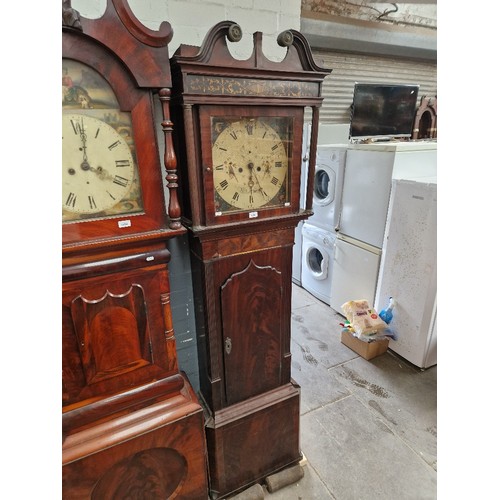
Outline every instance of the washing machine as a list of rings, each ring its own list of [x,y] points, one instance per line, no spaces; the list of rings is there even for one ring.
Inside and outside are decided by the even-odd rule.
[[[312,208],[314,213],[307,221],[313,224],[330,231],[334,231],[339,222],[341,199],[343,185],[345,164],[347,145],[319,145],[317,149]]]
[[[317,226],[308,222],[304,222],[302,229],[302,255],[301,278],[301,286],[308,291],[315,297],[329,305],[331,301],[332,287],[332,271],[336,236],[334,232]]]

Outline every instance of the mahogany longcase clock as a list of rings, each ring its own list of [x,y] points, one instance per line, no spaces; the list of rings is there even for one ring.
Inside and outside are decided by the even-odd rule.
[[[111,0],[101,19],[91,20],[80,17],[67,1],[62,1],[62,242],[62,434],[62,493],[64,499],[125,499],[205,498],[208,491],[203,411],[185,375],[179,371],[170,302],[168,239],[186,232],[180,222],[180,208],[177,198],[176,158],[173,152],[169,106],[171,79],[167,46],[172,36],[171,24],[164,22],[158,32],[149,31],[136,19],[125,0]],[[165,148],[163,156],[169,193],[168,212],[164,199],[163,184],[153,111],[155,91],[162,105]]]
[[[282,62],[271,62],[262,54],[262,33],[254,33],[254,52],[248,60],[236,60],[231,56],[227,43],[241,40],[241,28],[231,21],[223,21],[210,30],[201,47],[181,45],[171,59],[173,81],[172,112],[177,124],[178,149],[184,221],[189,228],[194,285],[197,303],[197,331],[199,347],[201,398],[208,414],[206,429],[209,462],[211,497],[216,498],[239,491],[286,467],[297,463],[301,458],[299,443],[300,389],[291,378],[290,330],[292,250],[296,225],[311,215],[312,193],[322,81],[330,71],[315,65],[308,43],[299,32],[292,30],[281,33],[277,42],[288,49]],[[305,107],[312,107],[312,136],[305,209],[300,207],[301,149]]]

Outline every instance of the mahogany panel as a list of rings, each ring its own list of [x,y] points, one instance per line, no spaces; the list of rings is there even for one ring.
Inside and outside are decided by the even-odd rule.
[[[277,389],[215,413],[214,418],[207,424],[206,431],[210,475],[211,481],[210,486],[212,498],[224,497],[248,487],[252,484],[263,481],[265,477],[302,460],[299,439],[300,407],[300,388],[293,384],[288,384]]]
[[[152,354],[149,348],[150,336],[148,331],[145,299],[142,287],[137,284],[133,284],[125,293],[118,295],[112,294],[108,290],[102,298],[95,300],[89,300],[80,295],[73,300],[71,306],[71,312],[79,347],[83,370],[87,384],[91,384],[152,363]]]
[[[106,471],[96,484],[92,492],[92,500],[105,500],[111,498],[134,498],[138,499],[149,498],[172,498],[175,492],[185,480],[187,473],[188,465],[185,457],[176,450],[170,448],[161,447],[141,451],[125,458]]]
[[[64,391],[63,406],[125,390],[158,378],[176,374],[178,370],[175,340],[171,326],[171,315],[169,297],[168,271],[165,265],[128,271],[124,270],[119,274],[109,274],[63,283],[63,385]]]
[[[67,500],[105,500],[116,498],[163,500],[167,498],[190,499],[197,500],[207,498],[207,475],[205,459],[206,451],[204,435],[204,420],[202,411],[192,390],[184,379],[185,387],[181,394],[163,402],[76,432],[66,438],[63,444],[63,463],[62,476],[63,498]]]
[[[278,386],[281,381],[281,358],[282,332],[283,328],[281,310],[283,285],[281,272],[270,266],[259,267],[252,260],[244,270],[232,275],[221,287],[222,321],[224,348],[224,366],[226,385],[226,404],[233,404]]]

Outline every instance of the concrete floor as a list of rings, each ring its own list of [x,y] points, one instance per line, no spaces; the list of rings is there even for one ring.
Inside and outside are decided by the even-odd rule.
[[[272,493],[265,491],[265,496],[271,500],[329,500],[424,500],[437,498],[437,460],[436,456],[437,428],[437,367],[422,371],[398,357],[390,351],[369,361],[363,359],[340,342],[342,316],[294,283],[292,300],[292,377],[301,385],[301,449],[305,457],[304,476],[299,482]]]

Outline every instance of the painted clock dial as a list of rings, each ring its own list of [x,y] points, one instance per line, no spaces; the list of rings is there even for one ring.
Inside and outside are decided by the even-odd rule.
[[[270,124],[268,120],[256,118],[243,118],[230,122],[225,122],[218,119],[212,119],[212,126],[215,133],[222,130],[216,137],[212,149],[213,175],[215,194],[216,209],[221,211],[234,209],[249,210],[267,206],[283,205],[288,202],[287,178],[288,168],[288,159],[287,146],[275,128]]]
[[[130,113],[121,111],[113,91],[107,82],[98,72],[82,63],[68,59],[63,59],[62,98],[62,222],[66,223],[144,213],[140,183],[135,154],[135,146]]]
[[[62,200],[64,209],[70,214],[92,215],[112,208],[129,194],[134,176],[134,162],[131,151],[123,137],[112,127],[101,120],[89,116],[76,114],[68,114],[63,116],[63,184]]]
[[[283,207],[290,205],[289,178],[290,154],[292,119],[288,117],[254,117],[242,116],[233,118],[211,117],[213,189],[215,215],[275,207]]]

